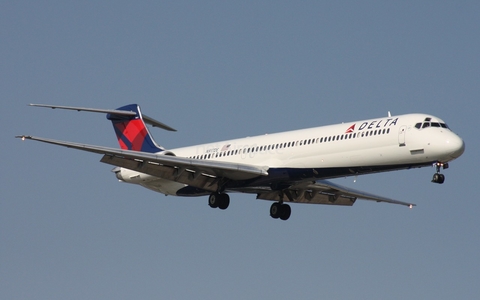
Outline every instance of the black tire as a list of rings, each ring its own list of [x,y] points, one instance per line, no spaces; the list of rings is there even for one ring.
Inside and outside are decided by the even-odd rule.
[[[439,173],[435,173],[433,176],[432,182],[440,184],[443,184],[445,180],[445,176],[444,175]]]
[[[270,208],[270,216],[275,219],[278,219],[280,217],[281,213],[281,204],[276,202],[272,204]]]
[[[439,174],[438,182],[439,184],[443,184],[445,180],[445,176],[443,174]]]
[[[224,210],[228,208],[230,201],[229,195],[227,194],[220,194],[218,195],[220,199],[220,200],[218,204],[218,208],[221,208],[219,209]]]
[[[291,214],[291,207],[287,204],[282,204],[281,207],[281,212],[280,219],[283,220],[288,220]]]
[[[213,193],[209,195],[208,202],[209,206],[213,208],[217,208],[219,206],[220,198],[220,194]]]

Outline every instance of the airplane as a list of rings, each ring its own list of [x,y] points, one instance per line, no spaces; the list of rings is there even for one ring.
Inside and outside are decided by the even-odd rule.
[[[229,140],[173,149],[166,149],[155,142],[146,124],[170,131],[175,129],[143,114],[138,104],[125,105],[117,109],[101,109],[40,104],[30,104],[30,106],[103,113],[112,123],[121,149],[23,135],[15,137],[58,145],[103,155],[100,161],[115,166],[113,170],[119,181],[138,185],[166,195],[181,196],[208,196],[208,206],[225,210],[230,204],[229,193],[241,193],[256,194],[256,198],[273,201],[270,210],[270,216],[275,219],[288,220],[291,214],[290,203],[300,203],[351,206],[359,199],[403,205],[412,208],[415,204],[372,194],[336,184],[327,179],[359,175],[432,166],[436,168],[432,182],[442,184],[446,178],[440,171],[449,167],[449,162],[461,156],[465,149],[465,142],[449,128],[445,122],[434,116],[426,114],[409,114],[385,117]]]

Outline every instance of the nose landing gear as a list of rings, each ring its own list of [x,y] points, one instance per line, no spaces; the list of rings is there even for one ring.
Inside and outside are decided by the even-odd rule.
[[[445,177],[444,175],[440,173],[440,170],[443,166],[443,169],[447,169],[448,167],[448,163],[444,163],[438,162],[433,165],[436,167],[436,173],[433,175],[432,182],[440,184],[444,183],[445,179]]]

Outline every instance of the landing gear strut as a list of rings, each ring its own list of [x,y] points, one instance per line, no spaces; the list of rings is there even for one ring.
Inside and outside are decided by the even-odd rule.
[[[209,196],[208,201],[208,203],[210,207],[215,208],[219,208],[223,210],[224,210],[227,208],[228,208],[230,201],[229,195],[227,194],[221,193],[213,193]]]
[[[448,168],[448,163],[443,164],[443,163],[438,162],[433,165],[436,167],[436,173],[433,175],[432,182],[440,184],[444,183],[445,179],[445,177],[444,175],[440,173],[440,170],[443,166],[443,170],[444,169]]]
[[[291,210],[290,205],[277,202],[276,202],[272,204],[270,208],[270,216],[275,219],[281,218],[279,219],[283,220],[287,220],[290,216],[291,214]]]

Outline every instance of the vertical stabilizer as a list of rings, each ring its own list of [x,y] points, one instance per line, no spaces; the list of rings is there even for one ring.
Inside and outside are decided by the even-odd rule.
[[[142,116],[140,108],[137,104],[131,104],[119,108],[116,110],[133,112],[136,114],[131,116],[112,113],[107,113],[107,119],[111,120],[121,149],[139,151],[153,153],[164,151],[165,149],[156,144],[148,130]]]

